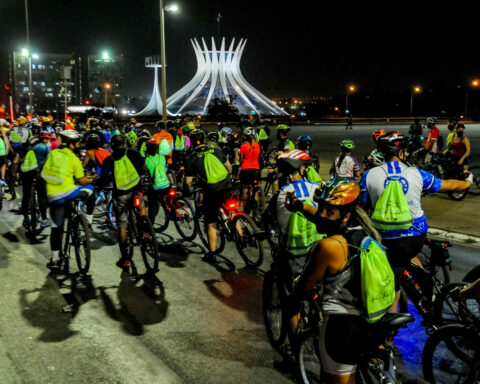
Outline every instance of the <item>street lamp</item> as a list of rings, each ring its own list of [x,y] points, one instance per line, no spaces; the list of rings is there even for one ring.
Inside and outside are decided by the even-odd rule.
[[[166,123],[167,119],[167,113],[166,90],[166,68],[165,37],[165,33],[164,12],[178,12],[178,5],[172,4],[165,6],[163,4],[163,0],[159,0],[160,12],[160,26],[161,48],[161,52],[162,84],[161,92],[162,106],[162,121]]]
[[[468,115],[468,101],[469,91],[469,87],[466,88],[465,99],[465,112],[464,114],[466,118]],[[480,85],[480,79],[475,79],[471,81],[470,86],[473,88],[478,88]]]
[[[347,89],[346,95],[345,108],[345,115],[347,115],[349,111],[348,110],[348,101],[349,93],[352,93],[356,91],[356,86],[354,85],[349,85]]]
[[[413,103],[414,95],[417,93],[421,93],[422,89],[420,86],[416,86],[414,87],[413,87],[410,100],[410,116],[413,116]]]
[[[30,50],[30,37],[29,28],[28,5],[28,0],[25,0],[25,11],[26,31],[26,35],[27,43],[26,52],[28,56],[28,68],[29,96],[29,112],[32,116],[33,109],[32,94],[32,66]],[[22,51],[22,56],[24,53],[22,49]]]
[[[104,84],[105,92],[105,108],[106,108],[108,104],[107,105],[108,97],[108,90],[111,89],[111,85],[110,83],[106,83]]]

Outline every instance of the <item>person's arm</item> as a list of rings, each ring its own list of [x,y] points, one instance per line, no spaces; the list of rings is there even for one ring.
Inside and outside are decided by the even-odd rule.
[[[472,181],[468,180],[463,181],[461,180],[457,180],[451,179],[449,180],[442,180],[441,182],[441,186],[439,190],[439,192],[447,193],[452,192],[461,192],[470,187]]]
[[[223,163],[227,170],[229,174],[232,174],[232,168],[231,164],[227,159],[226,162]]]
[[[315,216],[317,212],[318,208],[317,208],[310,204],[304,204],[301,200],[297,199],[295,192],[291,192],[286,194],[285,205],[288,210],[292,212],[300,212],[304,215],[307,220],[314,222]]]
[[[466,150],[464,155],[459,159],[458,164],[461,165],[462,165],[465,159],[469,156],[471,151],[470,150],[470,142],[467,136],[466,138],[465,136],[464,141],[464,142]]]

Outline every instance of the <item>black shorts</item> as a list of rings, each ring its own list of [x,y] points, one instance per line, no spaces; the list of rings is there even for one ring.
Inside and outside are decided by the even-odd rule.
[[[260,180],[261,174],[259,169],[245,169],[240,171],[240,176],[239,174],[240,181],[242,185],[254,185],[257,183],[253,183],[256,181],[258,184],[259,180]]]
[[[204,215],[205,224],[217,223],[218,219],[218,214],[220,206],[223,204],[229,195],[229,190],[224,189],[217,192],[204,191],[203,197]]]
[[[0,156],[0,167],[2,167],[6,162],[6,156]]]
[[[406,266],[410,260],[419,254],[422,249],[425,242],[426,234],[421,235],[392,239],[384,239],[382,242],[386,249],[387,256],[395,276],[395,289],[397,292],[400,288],[402,275]]]

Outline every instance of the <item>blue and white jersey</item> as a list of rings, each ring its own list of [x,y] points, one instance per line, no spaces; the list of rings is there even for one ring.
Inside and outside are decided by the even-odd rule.
[[[315,206],[317,205],[313,202],[314,194],[315,190],[319,187],[319,183],[314,183],[307,180],[297,180],[290,183],[281,188],[277,201],[277,218],[280,228],[282,234],[284,235],[288,233],[289,224],[290,218],[292,213],[285,207],[285,203],[286,197],[288,193],[295,192],[296,198],[302,201],[310,200]]]
[[[389,180],[398,180],[401,184],[410,208],[411,215],[413,220],[412,226],[406,230],[380,230],[380,233],[384,239],[388,239],[421,235],[427,232],[428,228],[427,221],[421,206],[421,199],[422,191],[426,191],[434,193],[440,191],[442,180],[434,177],[432,174],[414,167],[410,167],[400,162],[394,161],[390,161],[367,171],[363,175],[360,183],[361,191],[361,202],[365,205],[369,204],[374,208],[380,196],[388,184]]]

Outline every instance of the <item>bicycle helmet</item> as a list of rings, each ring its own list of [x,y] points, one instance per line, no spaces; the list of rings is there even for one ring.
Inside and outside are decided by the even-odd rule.
[[[248,127],[244,129],[243,134],[245,137],[249,137],[253,136],[254,137],[256,136],[256,132],[255,132],[254,128],[250,127]]]
[[[301,150],[309,150],[313,144],[313,140],[310,136],[306,135],[302,135],[297,138],[296,143],[297,148]]]
[[[40,132],[39,136],[41,139],[45,139],[45,138],[49,139],[51,138],[51,134],[49,132],[45,131],[41,132]]]
[[[214,141],[212,142],[217,142],[218,140],[218,133],[216,132],[209,132],[207,135],[206,140],[211,142]]]
[[[426,123],[429,124],[435,124],[437,120],[435,117],[429,117],[426,119]]]
[[[379,138],[385,135],[386,133],[386,131],[382,129],[377,129],[372,133],[374,142],[377,142]]]
[[[100,147],[101,143],[101,139],[99,135],[97,133],[93,132],[94,133],[90,133],[86,138],[86,149],[97,149]]]
[[[190,137],[192,142],[192,146],[195,147],[196,147],[205,143],[206,134],[204,133],[206,132],[201,129],[196,129],[192,131],[191,130]]]
[[[144,129],[140,132],[139,136],[143,138],[149,138],[151,135],[149,131],[150,130]]]
[[[192,130],[188,125],[184,125],[182,128],[182,132],[185,134],[191,132]]]
[[[350,151],[354,149],[355,148],[355,144],[354,144],[353,140],[349,139],[345,139],[340,142],[340,146],[342,149],[346,149]]]
[[[222,136],[226,134],[226,135],[233,136],[233,130],[231,128],[227,127],[223,127],[220,132],[221,132]]]
[[[381,152],[385,155],[390,154],[396,154],[400,150],[406,148],[408,143],[408,137],[404,136],[401,132],[398,132],[390,132],[385,135],[379,139],[378,143],[378,147]]]
[[[154,155],[159,152],[159,144],[153,139],[151,139],[146,142],[146,153],[149,155]]]
[[[379,149],[374,149],[370,154],[368,157],[368,161],[372,164],[376,166],[380,165],[384,163],[385,163],[385,159],[383,153],[378,150]]]
[[[306,152],[296,149],[294,150],[288,151],[281,154],[277,160],[277,164],[279,171],[283,174],[292,174],[297,172],[301,167],[305,167],[310,163],[311,158]]]
[[[357,204],[360,193],[360,186],[354,182],[341,177],[333,177],[326,183],[322,184],[322,186],[315,191],[314,202],[326,204],[345,209],[352,209]]]
[[[82,137],[77,131],[73,130],[65,130],[67,131],[63,131],[59,134],[63,143],[68,144],[74,144],[80,141]]]
[[[3,126],[9,126],[9,123],[4,119],[0,119],[0,127]]]
[[[286,132],[290,130],[291,129],[288,125],[284,124],[281,124],[276,127],[277,132],[278,131],[284,131]]]

